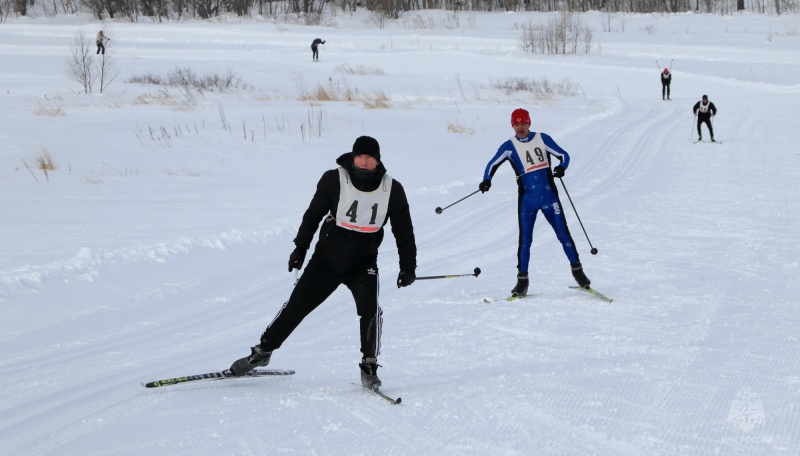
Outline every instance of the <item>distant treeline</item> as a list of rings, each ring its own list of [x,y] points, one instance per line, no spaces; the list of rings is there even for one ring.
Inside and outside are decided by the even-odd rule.
[[[517,12],[531,11],[542,12],[576,12],[599,11],[610,13],[666,13],[697,12],[727,15],[740,11],[774,14],[797,12],[800,0],[336,0],[284,0],[280,1],[264,0],[0,0],[0,23],[9,17],[32,15],[43,15],[48,16],[81,12],[91,12],[97,19],[122,18],[138,21],[141,17],[157,21],[178,20],[182,18],[205,19],[227,14],[242,16],[260,16],[300,20],[310,25],[323,24],[330,12],[349,12],[364,7],[381,20],[398,19],[405,13],[431,9],[457,11],[494,12],[498,11]]]

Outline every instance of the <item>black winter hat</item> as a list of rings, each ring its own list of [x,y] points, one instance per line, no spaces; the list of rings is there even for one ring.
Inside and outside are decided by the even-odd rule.
[[[377,160],[380,161],[381,156],[379,143],[374,138],[367,136],[362,136],[357,138],[352,147],[352,152],[353,156],[360,155],[368,155],[373,157]]]
[[[707,95],[703,95],[702,98],[703,99],[705,100],[709,98],[708,97]]]

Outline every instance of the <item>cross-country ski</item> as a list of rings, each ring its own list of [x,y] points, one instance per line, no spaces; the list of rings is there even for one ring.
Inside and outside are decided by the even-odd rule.
[[[596,290],[592,288],[583,287],[575,286],[569,286],[570,289],[572,289],[587,293],[604,301],[609,303],[614,300],[604,295]]]
[[[155,388],[186,383],[204,381],[230,380],[234,379],[291,375],[295,374],[295,370],[275,369],[255,369],[242,376],[237,377],[232,375],[229,370],[217,371],[208,373],[169,378],[142,383],[145,388]]]

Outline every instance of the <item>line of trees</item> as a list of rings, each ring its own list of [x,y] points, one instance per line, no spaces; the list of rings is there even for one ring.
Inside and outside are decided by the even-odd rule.
[[[292,15],[307,17],[306,22],[311,24],[318,23],[326,6],[344,12],[351,12],[360,6],[386,19],[397,19],[405,12],[433,9],[488,12],[495,11],[577,12],[598,11],[613,13],[676,13],[692,11],[727,15],[740,11],[780,14],[800,11],[800,0],[0,0],[0,23],[10,16],[27,16],[33,11],[43,11],[44,15],[68,14],[84,11],[91,12],[97,19],[114,18],[127,18],[134,22],[145,16],[155,21],[170,20],[179,20],[184,17],[205,19],[225,14],[235,14],[239,16],[259,15],[269,17]]]

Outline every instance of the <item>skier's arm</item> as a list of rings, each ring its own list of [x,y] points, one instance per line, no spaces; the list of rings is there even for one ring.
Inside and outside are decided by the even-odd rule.
[[[485,169],[483,179],[486,180],[491,180],[491,179],[497,170],[505,161],[509,159],[513,149],[509,140],[502,144],[492,159],[488,163]]]
[[[561,163],[560,165],[566,170],[568,167],[570,162],[570,158],[569,154],[558,145],[548,134],[540,133],[549,154],[558,158]]]
[[[337,201],[333,199],[339,195],[339,182],[337,170],[331,170],[324,173],[317,185],[316,191],[308,207],[303,216],[297,235],[294,240],[296,246],[307,250],[310,246],[314,236],[322,219],[329,213],[335,213]]]
[[[415,272],[416,268],[416,255],[417,251],[416,246],[412,220],[410,213],[410,209],[403,186],[397,181],[393,181],[392,186],[389,203],[389,215],[391,222],[392,230],[397,246],[399,258],[399,266],[401,271],[410,272]]]

